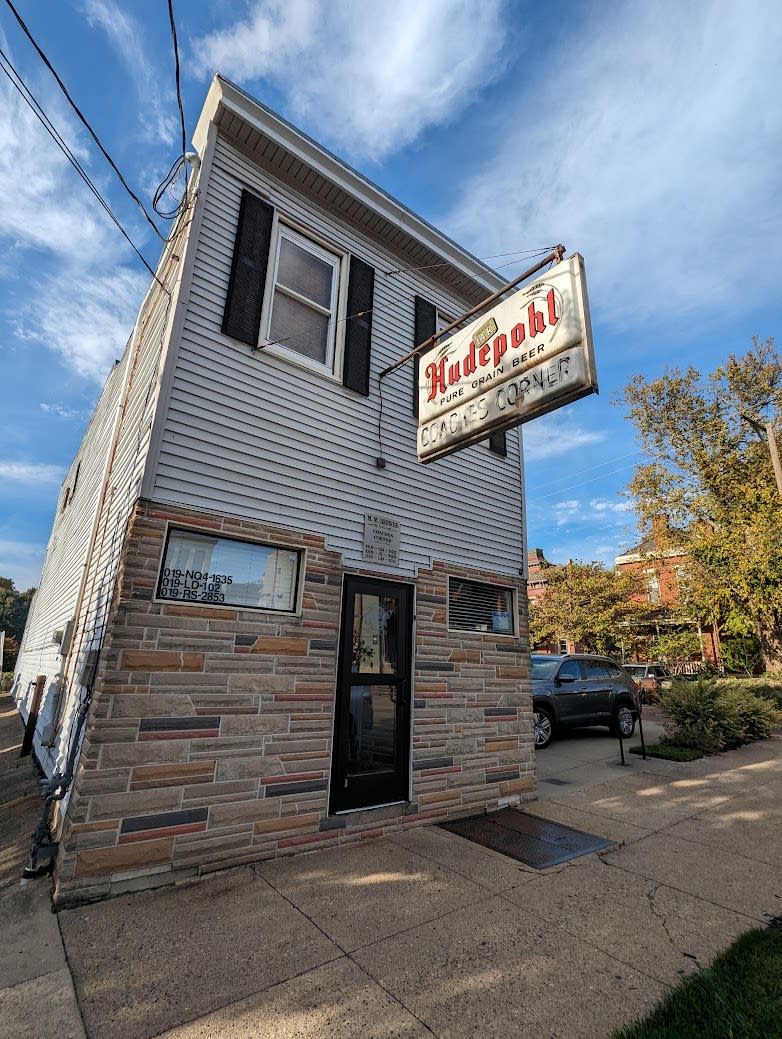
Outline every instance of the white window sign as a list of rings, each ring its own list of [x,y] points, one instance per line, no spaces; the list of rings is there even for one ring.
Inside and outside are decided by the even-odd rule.
[[[157,595],[159,599],[183,602],[214,604],[290,612],[296,609],[301,553],[294,550],[184,530],[170,529],[158,583]]]
[[[399,566],[400,528],[400,522],[396,518],[376,513],[364,513],[364,535],[362,557],[363,561],[394,566]]]
[[[419,403],[418,458],[425,463],[597,391],[583,260],[576,253],[444,341],[422,356],[419,368]]]

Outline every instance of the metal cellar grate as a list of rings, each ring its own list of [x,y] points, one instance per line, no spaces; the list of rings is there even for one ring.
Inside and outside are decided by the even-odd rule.
[[[612,846],[615,842],[556,823],[536,817],[514,809],[505,809],[497,812],[440,824],[442,828],[535,868],[543,869],[591,852]]]

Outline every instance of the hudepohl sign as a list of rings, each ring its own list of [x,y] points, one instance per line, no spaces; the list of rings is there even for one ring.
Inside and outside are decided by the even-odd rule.
[[[427,463],[489,436],[556,409],[597,390],[583,258],[575,254],[501,302],[492,309],[421,356],[419,371],[418,459]]]

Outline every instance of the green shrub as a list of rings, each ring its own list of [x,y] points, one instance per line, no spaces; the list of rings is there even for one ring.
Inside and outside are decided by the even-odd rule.
[[[751,687],[742,683],[720,682],[706,677],[695,682],[675,682],[662,698],[662,708],[669,716],[668,734],[671,743],[681,746],[694,748],[705,754],[711,754],[755,740],[767,738],[782,719],[779,711],[773,702],[755,693]]]
[[[731,688],[738,688],[750,691],[756,697],[769,701],[782,711],[782,683],[760,677],[755,679],[728,679],[723,682],[724,686]]]
[[[763,656],[761,646],[757,637],[753,635],[738,635],[721,638],[721,654],[724,666],[728,672],[751,675],[763,670]]]
[[[8,691],[12,688],[14,671],[7,671],[0,674],[0,691]]]

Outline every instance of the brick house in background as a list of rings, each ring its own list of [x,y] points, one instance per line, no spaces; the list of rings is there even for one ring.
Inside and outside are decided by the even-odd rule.
[[[669,526],[667,516],[654,517],[650,533],[636,546],[616,557],[615,566],[619,571],[640,573],[646,589],[634,597],[634,601],[648,605],[650,612],[649,622],[633,630],[636,651],[642,659],[650,659],[650,651],[644,649],[653,638],[664,633],[683,629],[696,633],[702,650],[691,659],[694,664],[706,662],[717,665],[719,660],[719,641],[712,625],[702,626],[696,618],[688,618],[681,608],[682,601],[686,599],[689,576],[689,560],[686,548],[675,545],[675,533]]]
[[[59,821],[55,901],[60,905],[173,882],[217,869],[511,804],[536,796],[529,671],[521,444],[515,429],[425,467],[416,462],[417,387],[411,363],[380,383],[379,371],[502,286],[502,278],[236,86],[215,77],[196,130],[193,180],[123,356],[111,373],[65,482],[18,663],[14,692],[46,774],[75,772]]]
[[[548,580],[547,573],[559,565],[552,563],[545,558],[543,548],[530,548],[527,553],[527,566],[528,570],[527,587],[528,602],[533,605],[545,596]],[[530,647],[538,652],[556,654],[580,652],[583,647],[578,643],[563,636],[555,642],[540,643]]]

